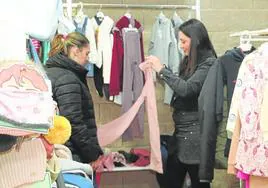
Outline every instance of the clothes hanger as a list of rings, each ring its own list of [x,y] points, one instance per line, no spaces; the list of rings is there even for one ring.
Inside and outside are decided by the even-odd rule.
[[[175,7],[174,10],[173,17],[178,17],[177,11]]]
[[[104,14],[101,10],[102,6],[102,4],[101,4],[99,9],[98,10],[96,14],[96,16],[99,20],[103,20],[105,15]]]
[[[128,5],[126,5],[127,10],[125,14],[123,15],[125,16],[129,19],[131,19],[132,15],[131,17],[130,8],[129,10]]]
[[[165,17],[164,13],[163,12],[163,7],[161,7],[161,10],[159,14],[159,17]]]
[[[83,3],[81,2],[79,2],[80,8],[77,13],[74,19],[77,23],[81,23],[84,19],[85,15],[83,11]]]
[[[243,34],[245,35],[241,35],[240,38],[240,43],[239,48],[243,50],[241,51],[247,52],[245,51],[250,51],[252,47],[251,40],[251,35],[249,34]]]
[[[176,11],[174,11],[173,16],[174,17],[179,17]]]

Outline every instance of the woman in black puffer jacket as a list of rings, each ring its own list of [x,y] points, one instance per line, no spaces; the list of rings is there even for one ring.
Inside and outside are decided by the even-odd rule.
[[[64,116],[70,121],[72,128],[72,132],[70,140],[66,144],[72,152],[74,160],[86,163],[90,163],[96,161],[103,153],[101,148],[99,145],[97,137],[97,129],[95,119],[93,101],[87,84],[86,77],[87,71],[84,67],[88,61],[89,50],[89,41],[85,36],[77,32],[73,32],[65,36],[59,34],[53,39],[51,49],[49,53],[49,59],[47,60],[46,67],[47,74],[52,83],[53,97],[58,105],[60,115]]]

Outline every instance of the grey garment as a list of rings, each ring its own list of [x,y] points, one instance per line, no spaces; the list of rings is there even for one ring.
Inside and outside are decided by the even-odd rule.
[[[76,28],[76,30],[74,31],[81,33],[85,35],[87,23],[88,21],[88,17],[85,17],[84,20],[85,21],[81,24],[78,23],[74,20],[73,22]]]
[[[156,20],[153,26],[150,44],[149,45],[149,51],[148,53],[155,56],[159,58],[162,64],[164,64],[171,69],[174,73],[178,73],[179,71],[179,61],[180,63],[177,41],[175,37],[174,29],[170,20],[163,15],[159,15],[156,19]],[[166,84],[165,85],[165,92],[164,103],[169,104],[170,104],[173,93],[172,89]]]
[[[172,22],[175,34],[175,37],[178,42],[179,42],[178,34],[180,25],[184,22],[183,21],[180,16],[178,16],[175,12],[172,18],[171,17],[171,22]]]
[[[88,175],[92,176],[93,175],[93,171],[92,167],[88,164],[84,163],[82,163],[68,159],[66,159],[58,158],[58,161],[61,167],[61,171],[79,170],[85,171],[84,172]]]
[[[143,78],[143,74],[139,66],[141,62],[140,36],[140,33],[137,31],[127,31],[123,29],[124,53],[123,77],[122,101],[122,111],[124,112],[128,111],[135,102],[140,95],[143,88],[144,83]],[[144,105],[142,105],[139,110],[137,114],[129,127],[122,136],[123,141],[131,140],[136,137],[137,138],[142,138],[144,130]]]
[[[215,165],[214,165],[216,169],[227,169],[227,165],[228,160],[224,155],[225,146],[227,137],[226,127],[227,121],[227,110],[225,110],[227,108],[224,108],[224,113],[223,121],[219,123],[218,131],[217,136],[216,148],[215,161]],[[227,99],[225,102],[225,103],[227,107]]]
[[[183,58],[184,54],[182,49],[180,47],[180,41],[178,36],[179,30],[180,25],[184,22],[181,18],[182,17],[178,16],[175,12],[171,20],[173,26],[175,38],[176,39],[175,43],[176,42],[178,48],[179,62],[181,62]],[[179,68],[178,66],[178,68],[177,71]]]

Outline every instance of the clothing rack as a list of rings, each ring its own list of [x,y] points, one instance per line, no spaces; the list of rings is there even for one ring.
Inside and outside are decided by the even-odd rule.
[[[67,7],[68,10],[71,10],[72,6],[74,8],[76,8],[80,6],[97,8],[101,9],[102,8],[126,8],[126,9],[131,8],[138,9],[136,8],[145,9],[186,9],[195,10],[196,14],[196,18],[200,20],[201,19],[200,6],[200,0],[196,0],[196,1],[195,5],[155,5],[135,4],[106,4],[88,3],[72,3],[72,0],[67,0],[67,3],[63,4],[64,7]]]
[[[237,32],[230,34],[230,37],[240,37],[240,43],[248,42],[257,41],[261,42],[268,41],[268,27],[267,29],[257,30],[251,31],[247,30],[239,32]]]
[[[239,37],[243,35],[258,36],[268,36],[268,28],[265,29],[257,30],[252,31],[246,30],[238,32],[237,32],[230,34],[230,37],[235,37],[239,36]]]

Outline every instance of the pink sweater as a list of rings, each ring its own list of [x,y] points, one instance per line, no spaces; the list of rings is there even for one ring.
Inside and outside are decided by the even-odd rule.
[[[17,187],[22,185],[31,183],[42,180],[44,179],[46,170],[46,151],[40,139],[34,139],[36,140],[27,141],[22,144],[19,152],[15,150],[5,154],[0,154],[0,187],[6,188]]]

